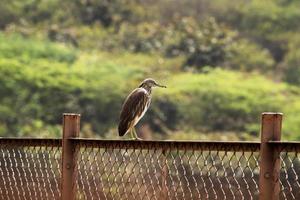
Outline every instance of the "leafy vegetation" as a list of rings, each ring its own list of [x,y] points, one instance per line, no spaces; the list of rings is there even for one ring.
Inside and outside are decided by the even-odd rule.
[[[300,100],[300,42],[298,21],[300,17],[299,2],[287,0],[265,1],[253,0],[249,1],[231,0],[183,0],[174,2],[162,0],[80,1],[67,0],[62,2],[57,0],[45,1],[32,0],[28,1],[15,0],[11,1],[4,0],[4,4],[0,8],[0,136],[60,136],[61,114],[65,112],[77,112],[82,114],[82,136],[116,137],[116,126],[121,105],[127,94],[145,77],[152,77],[167,85],[168,89],[155,90],[151,108],[138,129],[143,134],[151,134],[157,138],[179,138],[208,139],[218,138],[222,135],[223,139],[258,139],[260,113],[266,111],[279,111],[285,114],[283,139],[300,139]]]

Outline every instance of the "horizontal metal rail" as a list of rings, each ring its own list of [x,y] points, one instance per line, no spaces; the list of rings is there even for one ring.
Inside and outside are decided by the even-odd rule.
[[[60,147],[62,144],[62,140],[58,138],[1,138],[0,136],[0,145],[13,146],[47,146]]]
[[[78,145],[85,147],[96,147],[105,148],[122,149],[126,148],[127,149],[161,149],[165,150],[169,149],[184,150],[194,150],[217,151],[249,151],[254,152],[259,151],[260,147],[260,142],[247,142],[225,141],[170,141],[166,140],[162,141],[152,140],[143,140],[139,141],[133,140],[107,140],[97,139],[75,138],[70,138],[70,140]]]
[[[71,141],[81,146],[90,147],[117,148],[117,149],[122,148],[135,149],[139,148],[144,149],[149,149],[153,148],[162,149],[194,150],[200,150],[223,151],[237,151],[241,150],[246,151],[259,151],[261,142],[257,141],[192,141],[185,141],[157,140],[144,140],[140,141],[132,140],[106,140],[100,139],[78,138],[70,138]],[[3,145],[33,146],[53,146],[58,147],[62,145],[62,140],[59,138],[12,138],[0,138],[0,144]],[[279,151],[290,152],[300,152],[300,142],[270,141],[266,143],[268,143]]]
[[[274,149],[275,147],[277,151],[284,152],[300,152],[300,142],[292,142],[276,141],[269,141],[268,144],[272,146]]]

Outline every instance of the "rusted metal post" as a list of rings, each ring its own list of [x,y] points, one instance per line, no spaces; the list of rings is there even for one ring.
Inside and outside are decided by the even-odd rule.
[[[74,172],[76,165],[76,154],[75,147],[71,141],[70,142],[69,138],[79,137],[80,127],[80,116],[79,114],[75,114],[65,113],[67,114],[63,114],[63,130],[62,151],[62,175],[61,184],[62,200],[74,200],[75,198],[74,184],[76,180],[75,174]]]
[[[262,116],[261,139],[260,160],[260,165],[259,188],[259,200],[279,200],[280,185],[279,181],[280,169],[280,162],[279,153],[267,143],[270,141],[280,141],[281,135],[282,117],[282,113],[263,113]]]

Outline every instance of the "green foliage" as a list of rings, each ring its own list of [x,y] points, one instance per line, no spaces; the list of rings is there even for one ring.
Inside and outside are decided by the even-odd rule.
[[[299,27],[297,25],[300,18],[299,5],[299,1],[264,0],[266,1],[255,0],[247,1],[247,2],[236,0],[218,0],[211,4],[212,9],[217,13],[217,17],[235,26],[241,30],[246,31],[257,36],[269,37],[275,34],[287,32],[285,31],[289,30],[299,30]]]
[[[299,96],[298,95],[295,99],[291,99],[289,103],[287,104],[285,110],[284,109],[285,116],[284,114],[283,128],[283,132],[284,132],[283,136],[285,140],[300,140],[299,127],[300,122],[300,118],[299,114],[300,110]],[[299,95],[299,91],[298,89],[298,93]]]
[[[267,49],[263,49],[258,45],[247,40],[238,40],[238,41],[232,44],[227,50],[231,53],[230,54],[224,65],[231,69],[239,70],[244,71],[252,71],[269,72],[274,69],[275,62],[272,56]]]
[[[6,58],[22,60],[24,62],[31,62],[32,59],[46,59],[54,61],[72,63],[76,58],[76,52],[73,50],[61,44],[55,44],[48,42],[44,42],[31,39],[26,39],[19,35],[13,35],[7,36],[0,33],[0,58]]]
[[[285,57],[283,64],[284,68],[284,80],[288,82],[289,83],[294,84],[300,86],[300,43],[300,39],[299,39],[296,37],[292,37],[289,44],[289,50],[286,56]]]
[[[245,12],[244,18],[242,18],[241,25],[242,29],[253,30],[260,30],[259,34],[272,34],[280,32],[284,32],[288,30],[298,29],[298,23],[300,19],[300,13],[298,8],[299,2],[294,1],[290,1],[290,3],[282,4],[272,0],[264,1],[254,0],[249,5],[241,7],[242,12]]]
[[[77,0],[72,2],[68,0],[63,2],[55,0],[47,1],[30,0],[25,2],[17,0],[12,2],[7,1],[3,8],[3,19],[9,19],[6,24],[14,24],[23,25],[18,30],[26,34],[32,33],[33,26],[39,35],[42,29],[50,39],[68,43],[86,49],[98,49],[112,51],[129,51],[141,53],[159,53],[167,57],[178,56],[186,58],[181,67],[192,67],[198,70],[207,65],[214,67],[219,66],[238,70],[268,72],[275,67],[280,66],[281,62],[290,51],[284,44],[287,40],[289,32],[299,32],[298,23],[300,16],[298,11],[299,1],[264,1],[254,0],[246,2],[234,0],[219,0],[213,1],[203,0],[199,1],[193,0],[184,0],[173,5],[169,2],[165,2],[161,0],[151,1],[147,0],[139,1],[130,1],[126,0],[116,1],[81,1]]]
[[[254,127],[259,123],[259,114],[266,111],[283,111],[283,105],[289,101],[286,95],[291,95],[287,86],[283,84],[278,84],[274,89],[274,83],[258,75],[247,76],[247,75],[217,69],[211,71],[207,74],[184,74],[173,77],[169,82],[169,86],[168,91],[162,91],[160,101],[164,101],[166,106],[171,105],[176,112],[171,114],[165,113],[166,119],[171,120],[168,118],[176,117],[173,124],[177,124],[177,129],[181,126],[194,127],[199,130],[203,129],[207,131],[245,131],[258,132],[258,127]]]
[[[94,0],[85,1],[77,0],[68,0],[64,1],[54,0],[43,1],[37,0],[26,0],[28,1],[16,0],[12,1],[4,0],[0,9],[0,29],[12,23],[25,23],[42,24],[50,21],[64,25],[75,23],[89,24],[100,23],[104,26],[117,26],[124,21],[137,22],[141,20],[145,17],[144,11],[147,10],[136,0],[104,0],[100,1]]]
[[[164,27],[163,27],[158,23],[141,23],[137,25],[123,24],[120,28],[118,34],[119,43],[126,49],[133,52],[141,52],[145,53],[154,52],[160,52],[168,57],[175,57],[184,55],[186,58],[185,65],[190,66],[195,66],[199,69],[205,65],[216,66],[224,62],[230,53],[228,50],[228,46],[232,43],[234,33],[227,30],[222,30],[213,18],[209,20],[207,20],[200,24],[191,18],[184,18],[175,25],[170,24]]]
[[[168,85],[168,89],[154,91],[153,105],[142,123],[149,123],[151,128],[155,131],[168,133],[168,130],[182,130],[208,132],[236,131],[242,134],[238,137],[243,138],[244,132],[249,132],[255,135],[259,129],[259,116],[262,111],[281,111],[286,113],[288,126],[285,130],[288,138],[298,138],[291,133],[299,131],[297,113],[286,104],[298,108],[297,98],[300,96],[299,89],[291,87],[285,84],[278,84],[274,88],[274,82],[255,74],[246,74],[218,69],[212,70],[208,67],[203,74],[182,73],[170,75],[168,70],[172,70],[176,60],[166,60],[158,56],[150,56],[126,53],[122,54],[75,52],[71,49],[54,43],[42,43],[37,40],[13,36],[19,40],[3,39],[1,45],[8,48],[3,48],[0,58],[0,134],[4,136],[9,135],[15,135],[32,136],[38,133],[45,136],[58,136],[62,112],[77,112],[83,115],[84,134],[98,133],[102,138],[108,130],[115,129],[122,102],[128,93],[137,85],[138,81],[149,75],[156,77],[169,76],[168,80],[161,78],[160,81]],[[8,56],[18,48],[5,43],[20,44],[25,46],[17,54],[16,58]],[[70,55],[76,55],[71,63],[66,59]],[[64,49],[58,58],[53,49],[59,52],[62,47]],[[41,44],[51,48],[36,48]],[[166,70],[161,70],[162,66],[166,66]],[[23,59],[27,56],[33,59]]]
[[[196,21],[191,18],[184,18],[181,22],[177,24],[176,30],[179,33],[175,33],[176,36],[174,42],[167,49],[167,55],[185,54],[187,58],[186,63],[189,66],[196,66],[199,68],[207,65],[214,66],[221,65],[219,64],[223,63],[227,56],[227,47],[231,44],[233,39],[234,33],[220,27],[213,18],[210,19],[201,24],[197,23]]]
[[[299,2],[294,0],[253,0],[249,1],[231,0],[182,0],[177,2],[161,0],[110,0],[96,1],[68,0],[64,1],[52,0],[43,1],[37,0],[2,0],[0,8],[0,57],[0,136],[15,135],[31,136],[39,134],[40,136],[59,135],[61,112],[80,112],[83,116],[83,135],[92,136],[96,131],[102,138],[114,135],[119,112],[122,102],[128,93],[145,77],[154,77],[170,87],[166,90],[154,91],[153,105],[141,123],[148,123],[154,132],[167,134],[159,136],[172,138],[173,130],[175,139],[190,138],[210,139],[225,134],[227,139],[247,139],[255,136],[259,129],[259,114],[265,111],[280,111],[285,113],[284,137],[290,139],[299,139],[300,108],[299,104],[300,66],[299,24],[300,17]],[[203,137],[207,132],[211,132],[212,136]],[[182,135],[189,131],[191,135]]]
[[[145,8],[139,5],[137,0],[106,0],[98,1],[96,0],[86,1],[77,0],[74,2],[75,6],[73,6],[73,11],[77,19],[86,24],[90,24],[94,23],[98,21],[104,26],[117,25],[125,21],[135,22],[142,19],[141,18],[145,9]]]
[[[120,42],[124,48],[134,52],[144,52],[163,51],[164,45],[165,40],[166,40],[168,35],[167,34],[166,29],[164,29],[157,23],[142,23],[137,25],[123,24],[120,28],[118,35],[120,40]]]
[[[21,6],[19,1],[2,0],[1,2],[0,11],[0,29],[5,28],[8,24],[16,22],[21,15],[22,11],[22,4]]]
[[[80,59],[71,66],[61,63],[50,62],[46,60],[36,60],[27,65],[21,62],[2,59],[0,63],[0,72],[1,76],[0,85],[1,96],[0,100],[2,117],[1,121],[4,127],[8,129],[6,133],[15,134],[28,135],[28,128],[23,129],[32,123],[35,128],[36,121],[41,121],[47,124],[51,124],[55,125],[60,123],[61,113],[68,112],[76,112],[84,114],[83,122],[88,121],[93,127],[95,132],[101,133],[116,123],[121,104],[125,94],[126,86],[126,80],[130,77],[134,80],[134,76],[130,76],[133,72],[138,78],[140,70],[128,67],[122,70],[118,66],[108,62],[101,63],[97,60],[85,60],[83,63]],[[89,68],[85,67],[84,63],[89,63]]]
[[[266,48],[268,48],[278,65],[282,60],[286,52],[286,48],[285,44],[288,42],[289,33],[295,33],[299,35],[299,26],[300,14],[299,10],[300,2],[296,1],[267,0],[263,1],[259,0],[252,0],[247,2],[236,0],[218,0],[210,5],[211,8],[215,14],[217,19],[235,28],[245,36],[250,38]]]
[[[84,114],[83,124],[87,123],[92,126],[93,131],[103,135],[109,128],[114,127],[117,122],[120,108],[126,95],[137,83],[146,73],[147,66],[150,67],[160,64],[154,58],[141,55],[133,55],[127,54],[114,56],[106,53],[99,54],[86,54],[82,52],[74,53],[74,50],[54,43],[43,43],[37,40],[25,39],[21,37],[16,37],[14,41],[7,36],[7,40],[3,39],[1,43],[2,50],[0,56],[0,111],[1,115],[0,120],[0,134],[5,135],[22,135],[31,136],[40,131],[44,134],[54,131],[54,137],[57,133],[56,125],[61,123],[61,114],[67,112],[76,112]],[[70,55],[77,55],[71,63],[67,62]],[[139,66],[146,65],[144,72]],[[46,130],[41,131],[41,126],[46,127]],[[13,51],[17,57],[13,58]],[[15,48],[19,45],[24,48]],[[117,56],[120,59],[113,59]],[[127,62],[123,62],[126,58]]]

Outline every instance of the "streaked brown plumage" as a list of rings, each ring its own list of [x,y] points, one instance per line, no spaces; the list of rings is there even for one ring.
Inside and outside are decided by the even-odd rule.
[[[151,102],[151,97],[152,87],[166,87],[159,84],[153,79],[149,78],[150,79],[145,79],[140,85],[140,86],[132,91],[127,97],[122,107],[119,124],[118,126],[119,136],[124,136],[127,132],[131,131],[135,133],[134,135],[135,139],[139,139],[138,138],[135,132],[134,127],[144,115],[147,110],[148,109]]]

